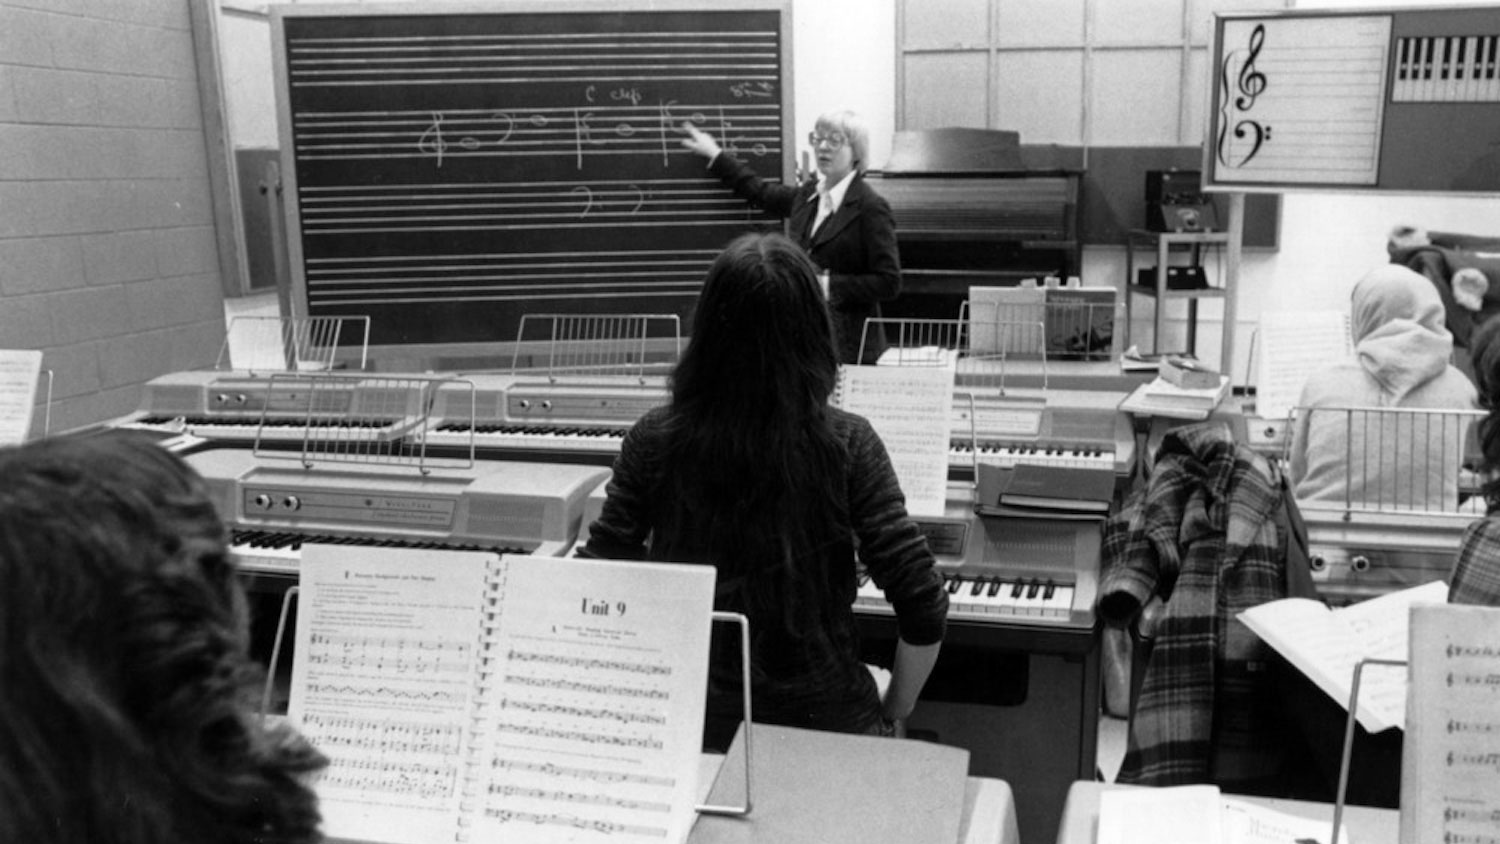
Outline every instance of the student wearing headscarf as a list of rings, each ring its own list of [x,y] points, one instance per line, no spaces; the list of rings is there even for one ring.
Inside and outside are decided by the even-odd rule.
[[[1310,376],[1302,391],[1293,437],[1290,472],[1297,500],[1382,509],[1453,510],[1458,504],[1458,481],[1468,424],[1461,414],[1390,412],[1394,409],[1448,411],[1477,409],[1476,388],[1450,361],[1454,343],[1446,326],[1442,300],[1427,279],[1405,267],[1385,264],[1369,272],[1356,286],[1351,296],[1351,329],[1356,357]]]

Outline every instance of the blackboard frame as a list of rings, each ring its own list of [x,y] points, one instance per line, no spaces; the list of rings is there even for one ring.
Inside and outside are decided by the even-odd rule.
[[[1461,90],[1428,98],[1398,89],[1406,67],[1402,42],[1411,40],[1500,36],[1500,6],[1449,6],[1281,10],[1269,12],[1216,12],[1209,55],[1208,120],[1202,167],[1205,190],[1257,193],[1317,192],[1415,194],[1454,193],[1482,196],[1500,195],[1500,155],[1490,140],[1500,134],[1500,99],[1479,100]],[[1286,108],[1270,114],[1255,106],[1276,83],[1276,76],[1265,72],[1263,59],[1269,48],[1323,50],[1331,41],[1341,47],[1366,41],[1354,24],[1368,21],[1368,45],[1382,49],[1379,58],[1370,57],[1372,85],[1356,91],[1352,84],[1342,93],[1366,96],[1377,113],[1370,124],[1354,129],[1343,158],[1332,158],[1333,166],[1310,168],[1304,175],[1293,168],[1268,168],[1257,176],[1245,160],[1246,154],[1271,149],[1276,137],[1272,114],[1306,137],[1314,134],[1290,118],[1294,111]],[[1296,38],[1310,36],[1319,25],[1336,27],[1339,38],[1310,38],[1311,45],[1291,44]],[[1372,158],[1361,158],[1357,148],[1363,131],[1376,147]],[[1491,64],[1492,86],[1500,90],[1500,75]],[[1225,35],[1227,26],[1237,27],[1233,39]],[[1317,154],[1338,154],[1318,147]]]
[[[297,159],[298,138],[294,126],[289,79],[287,33],[289,22],[319,19],[343,21],[383,17],[413,17],[433,19],[458,16],[496,17],[531,15],[538,17],[660,15],[712,13],[772,13],[776,18],[780,51],[777,64],[779,111],[776,119],[780,142],[780,167],[761,174],[790,183],[794,176],[796,146],[793,139],[792,30],[791,0],[584,0],[562,4],[541,0],[512,0],[502,3],[439,3],[313,4],[270,7],[284,201],[290,274],[288,297],[293,317],[316,316],[309,300],[308,261]],[[526,355],[528,343],[518,350],[513,329],[506,326],[483,340],[384,342],[377,336],[370,348],[371,359],[434,360],[449,358],[508,366],[515,354]],[[779,221],[748,209],[739,212],[744,222],[732,224],[741,230],[781,228]],[[694,277],[691,290],[660,299],[674,304],[666,313],[687,314],[702,274]],[[703,169],[703,178],[726,198],[744,208]],[[552,313],[564,310],[551,302],[529,310]],[[697,156],[679,147],[671,152],[693,159]],[[643,309],[627,307],[621,313],[640,313]],[[715,242],[719,245],[732,237],[732,232]],[[679,289],[686,291],[690,283],[681,282]],[[663,150],[667,139],[663,131]]]

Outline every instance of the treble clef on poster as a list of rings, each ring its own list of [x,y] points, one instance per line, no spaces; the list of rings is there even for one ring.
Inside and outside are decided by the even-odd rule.
[[[1271,127],[1252,118],[1233,119],[1232,114],[1244,115],[1253,109],[1257,100],[1266,90],[1269,84],[1268,77],[1255,66],[1265,44],[1265,26],[1258,23],[1251,32],[1243,62],[1235,67],[1243,51],[1235,50],[1225,55],[1220,71],[1219,86],[1220,117],[1218,134],[1216,140],[1216,154],[1220,163],[1227,167],[1238,168],[1248,164],[1271,138]],[[1231,112],[1231,93],[1234,108]]]

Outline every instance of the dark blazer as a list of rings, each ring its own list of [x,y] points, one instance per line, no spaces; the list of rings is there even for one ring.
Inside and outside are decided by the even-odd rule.
[[[842,363],[874,363],[888,346],[882,325],[871,325],[861,361],[859,353],[866,320],[881,317],[880,302],[895,298],[901,290],[901,272],[893,216],[888,202],[869,186],[861,173],[854,176],[841,204],[815,234],[808,231],[817,214],[816,180],[793,186],[762,180],[748,165],[723,152],[710,163],[710,171],[753,206],[787,219],[787,234],[803,247],[817,266],[830,272],[829,296]]]

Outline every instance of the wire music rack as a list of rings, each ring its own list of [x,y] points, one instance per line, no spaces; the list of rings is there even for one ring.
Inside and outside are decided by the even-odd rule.
[[[472,436],[466,453],[445,452],[441,458],[427,454],[424,436],[439,389],[449,394],[448,406],[471,408],[470,431],[476,390],[473,381],[448,377],[342,375],[330,373],[274,373],[270,377],[253,448],[257,457],[298,460],[307,468],[319,463],[354,463],[390,466],[408,466],[423,474],[434,467],[467,468],[475,464]]]
[[[681,318],[673,314],[592,315],[567,314],[524,314],[518,328],[512,365],[512,375],[537,374],[553,381],[576,376],[624,377],[643,381],[648,375],[664,373],[677,362],[682,350]]]
[[[230,370],[275,372],[284,371],[329,371],[335,369],[341,344],[347,344],[359,371],[367,365],[370,324],[370,316],[306,317],[287,317],[239,316],[231,320],[215,368],[222,371]]]
[[[1287,420],[1287,435],[1281,455],[1284,465],[1293,466],[1297,451],[1317,447],[1300,445],[1298,431],[1311,443],[1337,442],[1341,450],[1342,494],[1335,498],[1298,501],[1304,509],[1338,508],[1347,520],[1355,513],[1457,513],[1462,500],[1478,494],[1483,480],[1467,464],[1476,463],[1480,452],[1477,437],[1478,424],[1487,415],[1481,410],[1440,410],[1413,408],[1338,406],[1294,407]]]

